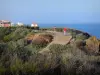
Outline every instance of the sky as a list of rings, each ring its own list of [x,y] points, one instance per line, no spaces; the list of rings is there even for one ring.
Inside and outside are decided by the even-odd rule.
[[[9,20],[15,23],[20,22],[29,24],[33,22],[39,23],[42,24],[69,24],[86,23],[100,23],[100,0],[0,0],[0,20]]]

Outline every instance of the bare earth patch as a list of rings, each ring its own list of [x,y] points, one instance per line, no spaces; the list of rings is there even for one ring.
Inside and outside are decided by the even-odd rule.
[[[49,47],[51,44],[60,44],[65,45],[69,43],[71,41],[72,37],[72,36],[68,34],[69,35],[64,36],[62,32],[58,32],[48,31],[49,32],[54,33],[54,38],[52,42],[45,48],[43,50],[39,51],[39,53],[44,54],[46,54],[50,52]]]

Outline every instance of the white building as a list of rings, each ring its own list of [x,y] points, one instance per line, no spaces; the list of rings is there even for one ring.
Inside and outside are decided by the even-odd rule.
[[[14,26],[14,23],[11,23],[11,26]]]
[[[31,27],[38,27],[38,24],[37,23],[33,23],[32,22]]]
[[[17,26],[24,26],[24,24],[19,22],[18,21]]]

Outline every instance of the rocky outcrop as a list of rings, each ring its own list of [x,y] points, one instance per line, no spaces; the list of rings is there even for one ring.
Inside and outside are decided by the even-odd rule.
[[[48,34],[38,34],[34,35],[30,35],[26,37],[28,38],[25,38],[29,41],[27,42],[32,42],[38,44],[44,44],[45,43],[46,44],[51,42],[53,38],[53,36]]]
[[[94,36],[90,37],[90,38],[86,40],[86,50],[89,52],[95,53],[99,53],[100,47],[100,41]]]
[[[33,40],[33,39],[35,35],[31,34],[33,35],[29,35],[25,38],[28,40]]]
[[[88,38],[92,36],[91,35],[87,33],[84,33],[82,34]]]

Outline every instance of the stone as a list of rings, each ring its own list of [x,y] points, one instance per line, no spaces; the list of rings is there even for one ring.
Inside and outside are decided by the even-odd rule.
[[[100,42],[99,41],[95,36],[94,36],[90,37],[90,38],[86,40],[86,47],[87,51],[94,53],[99,53]]]

